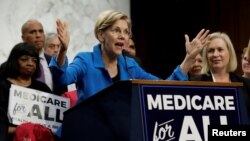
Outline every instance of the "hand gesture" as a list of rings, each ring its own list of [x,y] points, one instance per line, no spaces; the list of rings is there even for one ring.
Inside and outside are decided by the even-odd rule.
[[[59,39],[61,43],[61,49],[62,51],[66,51],[68,48],[69,43],[70,39],[68,28],[68,24],[66,22],[62,22],[59,18],[56,22],[57,28],[57,32]]]
[[[185,34],[185,38],[186,54],[185,59],[183,61],[180,66],[183,73],[186,74],[187,74],[190,69],[192,64],[195,63],[195,57],[200,53],[203,48],[207,43],[207,41],[209,38],[209,30],[202,29],[190,43],[189,38],[189,36]]]
[[[200,52],[206,44],[209,37],[208,32],[209,34],[209,30],[202,29],[190,43],[189,38],[189,36],[185,34],[185,41],[186,51],[186,55],[191,58],[195,58]]]

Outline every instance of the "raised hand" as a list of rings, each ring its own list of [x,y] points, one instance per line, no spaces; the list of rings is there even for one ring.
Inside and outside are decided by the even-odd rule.
[[[66,58],[66,54],[68,47],[70,39],[68,27],[68,24],[66,22],[62,22],[59,18],[56,22],[57,28],[57,32],[59,39],[61,43],[61,47],[57,57],[57,63],[61,66],[63,66],[65,63]]]
[[[62,21],[59,19],[58,18],[56,22],[57,28],[57,30],[58,36],[62,46],[61,45],[61,50],[63,50],[63,51],[68,49],[68,47],[70,39],[68,28],[68,24],[67,23]]]
[[[204,46],[208,43],[207,41],[209,38],[209,30],[202,29],[190,43],[189,36],[185,34],[185,38],[186,54],[185,59],[183,61],[180,66],[184,74],[187,74],[191,67],[191,66],[195,61],[195,57],[200,53]]]
[[[190,43],[189,39],[189,36],[185,34],[185,38],[186,54],[187,56],[192,58],[193,57],[195,58],[200,52],[207,43],[207,41],[209,37],[208,32],[209,34],[209,30],[202,29]]]

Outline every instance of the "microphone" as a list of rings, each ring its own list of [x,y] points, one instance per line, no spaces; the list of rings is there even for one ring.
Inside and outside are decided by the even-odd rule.
[[[126,57],[124,56],[129,55],[129,52],[127,50],[123,49],[122,52],[123,57]]]
[[[134,78],[132,76],[128,69],[127,61],[126,56],[129,56],[128,50],[127,52],[124,48],[122,51],[122,54],[125,61],[125,66],[128,74],[131,80],[132,79]]]

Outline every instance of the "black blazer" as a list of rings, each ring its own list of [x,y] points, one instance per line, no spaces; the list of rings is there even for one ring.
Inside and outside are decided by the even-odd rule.
[[[67,86],[61,87],[59,87],[56,83],[56,82],[53,77],[52,75],[53,85],[53,90],[54,88],[53,92],[54,94],[59,95],[63,94],[63,93],[68,91]],[[45,58],[49,66],[52,56],[50,56],[45,53],[44,54]],[[51,67],[50,70],[51,72]]]
[[[236,74],[236,73],[231,72],[229,75],[230,75],[230,80],[233,82],[242,82],[248,93],[250,94],[250,79],[246,78]],[[191,78],[189,79],[192,81],[213,81],[211,73],[210,72],[207,74],[203,74],[199,76]]]
[[[244,101],[246,106],[246,110],[247,112],[245,116],[249,119],[249,123],[247,124],[250,124],[250,79],[246,78],[236,74],[236,73],[231,72],[230,75],[230,80],[233,82],[242,82],[243,84],[243,99],[246,101]],[[211,73],[207,73],[209,74],[203,74],[199,76],[192,78],[189,79],[192,81],[213,81]]]

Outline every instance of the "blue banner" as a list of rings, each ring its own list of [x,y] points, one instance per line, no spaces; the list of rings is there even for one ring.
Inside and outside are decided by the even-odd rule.
[[[141,88],[140,100],[142,107],[142,113],[144,129],[144,136],[146,141],[165,141],[176,140],[180,141],[193,140],[199,140],[208,141],[208,125],[237,125],[241,124],[240,115],[240,110],[238,92],[236,88],[223,87],[185,86],[177,86],[145,85],[141,85],[140,90]]]

